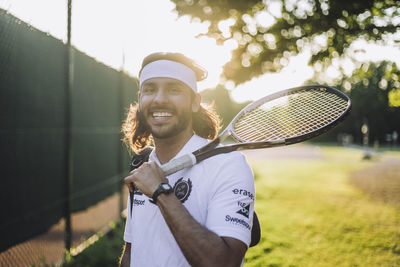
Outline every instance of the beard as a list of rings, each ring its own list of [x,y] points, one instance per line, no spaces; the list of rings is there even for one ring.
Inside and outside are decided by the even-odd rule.
[[[191,121],[192,111],[189,106],[188,109],[180,112],[173,108],[167,108],[168,111],[177,117],[177,122],[161,127],[162,128],[154,127],[148,123],[146,117],[142,111],[139,111],[139,123],[143,125],[146,131],[150,133],[153,137],[158,139],[169,138],[175,136],[186,129]],[[151,107],[154,109],[161,108],[165,110],[166,107]]]

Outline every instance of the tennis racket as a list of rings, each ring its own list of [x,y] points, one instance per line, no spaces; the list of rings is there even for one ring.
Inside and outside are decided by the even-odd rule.
[[[331,87],[320,85],[308,85],[284,90],[264,97],[248,105],[240,111],[220,135],[214,140],[203,147],[193,152],[173,160],[161,166],[164,175],[167,176],[185,168],[192,166],[206,159],[219,154],[232,152],[238,150],[267,148],[288,145],[301,142],[317,136],[331,129],[344,119],[351,109],[351,102],[350,98],[340,91]],[[237,142],[233,144],[217,146],[229,136],[230,136]]]

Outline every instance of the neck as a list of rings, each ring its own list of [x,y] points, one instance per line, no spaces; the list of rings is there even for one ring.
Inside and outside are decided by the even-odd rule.
[[[183,147],[189,140],[193,135],[193,131],[191,127],[184,131],[172,137],[166,138],[154,138],[155,148],[155,152],[161,164],[165,164],[166,163],[179,153],[179,152]]]

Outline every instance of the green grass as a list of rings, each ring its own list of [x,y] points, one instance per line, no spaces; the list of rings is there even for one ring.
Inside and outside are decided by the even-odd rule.
[[[323,146],[322,151],[325,158],[321,160],[291,160],[251,161],[256,181],[256,209],[261,223],[262,239],[257,246],[249,249],[245,258],[245,267],[264,266],[330,266],[338,267],[345,266],[400,266],[400,210],[371,198],[350,184],[349,177],[353,171],[373,166],[379,158],[371,161],[362,160],[363,152],[357,150],[331,146]],[[123,222],[109,235],[102,238],[72,260],[67,266],[115,266],[122,249]]]
[[[74,257],[69,257],[66,262],[61,266],[66,267],[72,267],[95,266],[118,266],[119,258],[121,254],[124,242],[123,240],[124,222],[119,222],[116,224],[111,225],[111,231],[104,235],[101,235],[97,241],[88,247],[81,253]]]
[[[362,153],[356,150],[347,150],[335,147],[324,147],[323,152],[326,160],[278,161],[251,161],[256,177],[256,210],[259,217],[262,229],[262,238],[259,244],[247,252],[245,260],[245,266],[400,266],[400,211],[392,207],[372,200],[357,189],[350,185],[349,176],[352,171],[370,166],[373,162],[361,161]]]

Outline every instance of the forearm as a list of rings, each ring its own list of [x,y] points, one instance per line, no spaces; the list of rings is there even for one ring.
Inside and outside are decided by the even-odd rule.
[[[247,247],[243,243],[239,251],[237,246],[232,248],[225,240],[201,225],[193,218],[187,210],[173,194],[168,195],[161,195],[157,202],[163,216],[185,257],[192,266],[239,266],[243,257]]]
[[[124,249],[120,260],[120,267],[129,267],[130,265],[130,256],[131,244],[129,243],[125,243]]]

